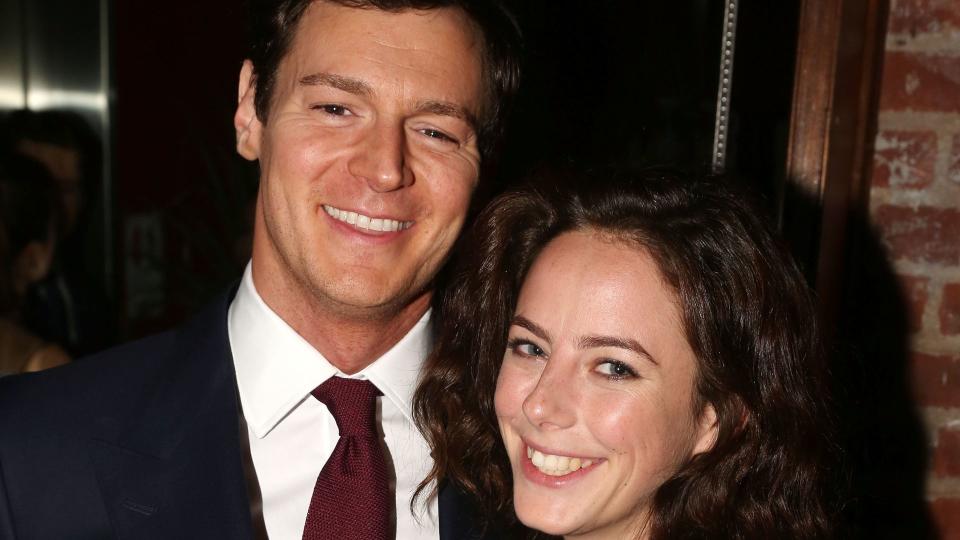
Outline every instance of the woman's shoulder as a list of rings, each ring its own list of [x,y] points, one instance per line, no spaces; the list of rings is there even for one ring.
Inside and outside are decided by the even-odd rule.
[[[70,357],[66,351],[58,345],[50,343],[43,343],[41,347],[32,354],[21,371],[27,372],[40,371],[46,369],[63,365],[70,361]]]
[[[0,319],[0,373],[7,374],[18,373],[25,370],[31,365],[37,365],[45,359],[40,357],[53,353],[45,353],[44,350],[48,348],[48,344],[38,337],[28,331],[15,322],[8,319]]]

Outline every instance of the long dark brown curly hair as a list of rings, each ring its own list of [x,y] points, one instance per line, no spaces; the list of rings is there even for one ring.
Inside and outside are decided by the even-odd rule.
[[[435,464],[420,493],[447,481],[475,499],[486,524],[512,527],[511,470],[499,433],[494,410],[494,394],[509,325],[526,272],[545,245],[562,233],[586,228],[612,234],[649,251],[681,303],[685,334],[699,364],[696,387],[698,406],[710,403],[718,415],[719,435],[712,450],[695,456],[659,489],[654,497],[650,538],[813,539],[833,536],[836,453],[825,363],[819,339],[814,298],[801,273],[756,206],[727,180],[658,170],[635,173],[543,173],[527,187],[498,197],[482,212],[458,253],[448,286],[438,302],[437,343],[415,398],[415,416],[432,448]]]

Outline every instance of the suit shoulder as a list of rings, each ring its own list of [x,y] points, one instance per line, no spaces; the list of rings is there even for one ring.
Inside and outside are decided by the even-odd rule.
[[[152,407],[205,391],[205,382],[232,369],[225,317],[235,288],[210,304],[188,322],[174,330],[116,347],[86,358],[82,358],[64,366],[36,373],[17,375],[0,379],[0,433],[15,433],[26,437],[32,434],[46,436],[55,433],[67,438],[83,433],[97,433],[108,440],[120,427],[138,424],[144,411],[153,411]],[[12,438],[2,437],[0,446]]]
[[[105,410],[116,410],[132,402],[158,370],[176,354],[177,331],[170,331],[115,347],[88,357],[78,359],[66,365],[39,372],[10,376],[0,379],[0,433],[23,433],[31,423],[69,429],[72,423],[83,422],[84,418],[99,415]]]

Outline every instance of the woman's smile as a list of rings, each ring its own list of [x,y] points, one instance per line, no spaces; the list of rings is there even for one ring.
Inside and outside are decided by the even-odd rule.
[[[565,486],[589,473],[594,472],[598,466],[604,462],[604,458],[596,457],[587,457],[570,453],[560,453],[533,446],[528,441],[523,441],[526,457],[521,456],[516,459],[523,463],[523,473],[530,480],[536,483],[550,487],[558,487]]]

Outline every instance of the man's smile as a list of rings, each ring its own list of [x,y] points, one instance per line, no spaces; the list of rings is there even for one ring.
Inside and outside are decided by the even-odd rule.
[[[360,229],[377,232],[394,232],[407,229],[413,225],[414,221],[401,221],[388,218],[374,218],[357,212],[342,210],[329,205],[323,205],[324,211],[333,218],[339,221],[343,222]]]

